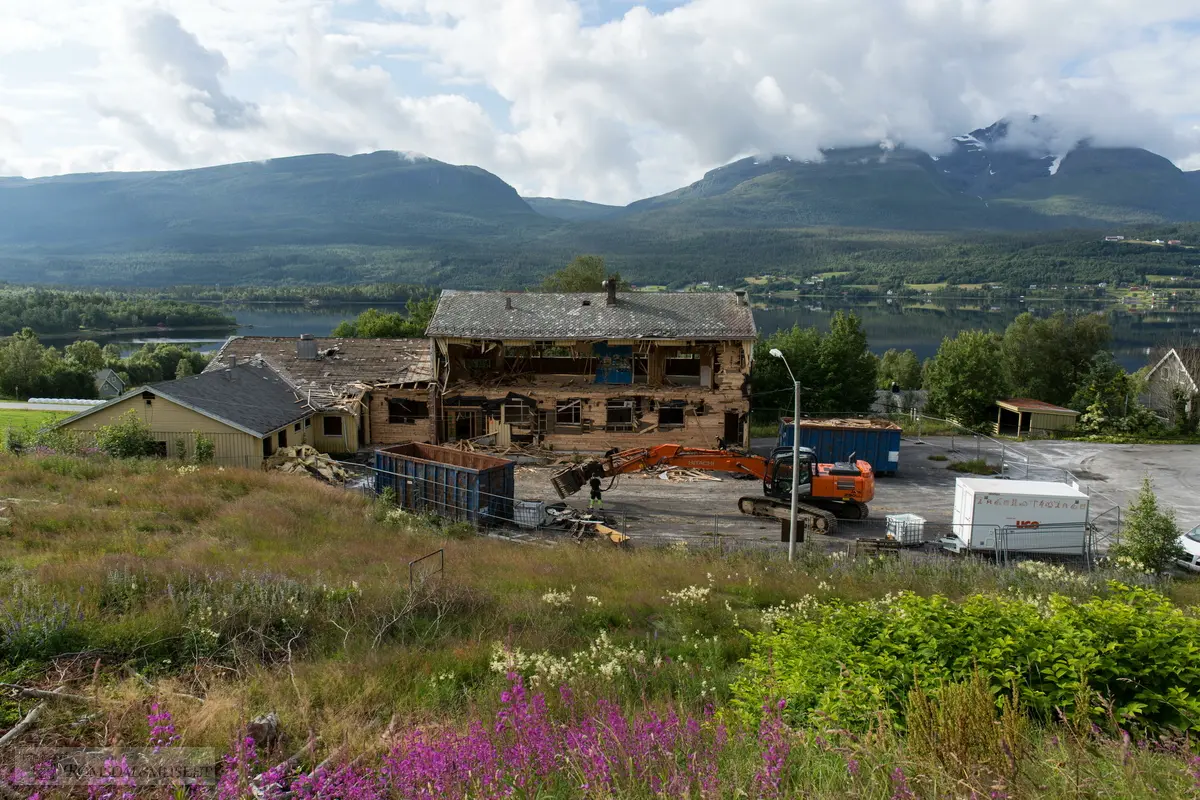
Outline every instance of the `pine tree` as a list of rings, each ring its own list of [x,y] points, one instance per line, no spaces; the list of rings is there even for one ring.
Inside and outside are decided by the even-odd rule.
[[[1178,527],[1173,509],[1160,509],[1150,478],[1146,476],[1134,502],[1130,505],[1122,534],[1122,542],[1110,551],[1110,555],[1132,559],[1154,574],[1162,573],[1177,559],[1186,558],[1186,552],[1179,542],[1181,532]]]

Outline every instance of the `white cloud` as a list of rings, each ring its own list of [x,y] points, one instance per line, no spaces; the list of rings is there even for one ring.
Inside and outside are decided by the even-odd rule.
[[[4,169],[31,175],[78,169],[175,168],[320,151],[354,152],[391,148],[489,168],[524,192],[620,202],[674,188],[737,156],[759,152],[814,158],[822,147],[890,141],[940,151],[949,137],[1010,114],[1042,113],[1045,123],[1013,132],[1053,151],[1087,135],[1100,144],[1144,145],[1186,166],[1200,165],[1200,130],[1187,114],[1200,106],[1200,0],[770,0],[674,0],[638,5],[601,0],[488,0],[158,0],[14,0],[0,5],[0,111]]]

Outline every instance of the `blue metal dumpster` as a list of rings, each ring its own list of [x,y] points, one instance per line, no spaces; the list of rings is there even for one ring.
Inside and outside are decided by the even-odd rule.
[[[892,475],[898,470],[901,435],[901,426],[887,420],[866,419],[844,420],[814,420],[801,420],[800,427],[800,446],[814,450],[820,463],[830,463],[847,460],[851,454],[871,464],[876,475]],[[777,447],[792,447],[794,427],[791,418],[784,418],[780,424]]]
[[[380,494],[389,489],[394,490],[397,506],[419,513],[432,513],[450,519],[478,524],[495,524],[513,519],[514,499],[514,462],[502,458],[420,443],[408,443],[375,451],[375,493]]]

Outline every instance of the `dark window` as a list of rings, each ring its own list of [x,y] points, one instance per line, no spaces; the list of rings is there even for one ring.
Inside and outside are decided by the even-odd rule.
[[[309,417],[304,420],[304,426],[306,429],[311,427],[312,423],[312,421],[311,417]]]
[[[279,430],[277,437],[278,443],[278,447],[282,448],[287,447],[287,430]]]
[[[299,432],[302,430],[302,426],[300,422],[296,422],[293,429],[295,432]]]
[[[388,424],[413,424],[420,419],[429,419],[428,403],[413,400],[397,399],[388,399]]]
[[[168,443],[165,441],[156,441],[154,445],[154,455],[158,457],[167,457],[168,453]]]
[[[523,404],[506,404],[502,406],[504,423],[520,426],[531,425],[536,417],[536,406],[531,406]]]
[[[327,437],[341,437],[343,434],[343,419],[339,416],[325,416],[323,419],[323,435]]]
[[[660,430],[679,428],[684,427],[684,410],[683,406],[673,407],[668,407],[664,406],[659,408],[658,415],[658,424]]]
[[[609,399],[606,406],[606,430],[613,431],[630,431],[634,429],[634,400]]]
[[[555,419],[556,425],[581,425],[582,399],[571,399],[556,401]]]

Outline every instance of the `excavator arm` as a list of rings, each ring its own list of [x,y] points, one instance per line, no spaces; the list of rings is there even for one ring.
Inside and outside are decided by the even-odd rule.
[[[577,492],[593,477],[603,478],[638,472],[651,467],[664,466],[690,468],[699,470],[749,474],[761,480],[767,476],[768,460],[755,455],[729,450],[689,448],[678,444],[661,444],[647,448],[636,448],[608,454],[604,458],[565,468],[552,476],[551,481],[560,497],[564,498]]]

